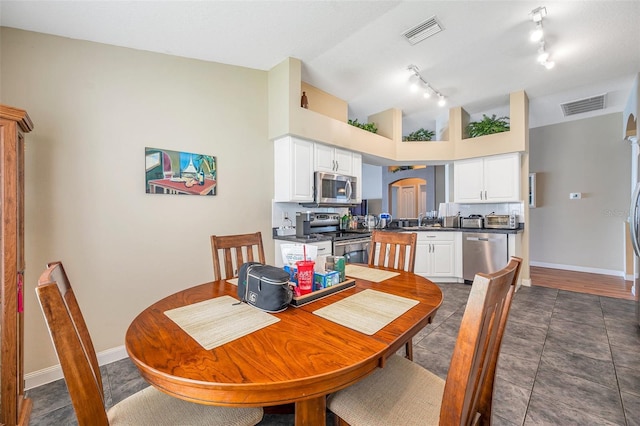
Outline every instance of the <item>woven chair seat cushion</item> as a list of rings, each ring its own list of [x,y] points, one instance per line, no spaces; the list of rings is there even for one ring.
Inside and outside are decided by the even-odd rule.
[[[165,425],[169,426],[184,425],[194,426],[201,425],[223,425],[227,426],[236,425],[254,425],[260,422],[263,416],[263,408],[236,408],[205,405],[189,402],[167,395],[150,386],[132,395],[109,409],[107,413],[110,425],[149,425],[158,426]]]
[[[396,425],[438,425],[445,381],[417,364],[401,356],[393,355],[388,359],[384,368],[378,369],[373,373],[357,383],[330,396],[328,402],[329,409],[352,426]]]

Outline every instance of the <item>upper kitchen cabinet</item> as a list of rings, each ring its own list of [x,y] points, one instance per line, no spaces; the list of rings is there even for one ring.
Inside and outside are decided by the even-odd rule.
[[[460,203],[487,203],[520,201],[521,175],[519,154],[515,153],[458,161],[454,162],[454,201]]]
[[[285,136],[274,141],[274,200],[277,202],[313,202],[314,143],[309,141],[290,136]]]
[[[353,176],[353,157],[352,152],[342,149],[315,143],[314,162],[314,171],[320,171]]]

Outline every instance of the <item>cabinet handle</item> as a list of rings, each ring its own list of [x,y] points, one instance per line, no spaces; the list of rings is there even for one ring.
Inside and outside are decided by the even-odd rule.
[[[481,190],[480,192],[480,199],[482,200],[483,199],[482,192]]]
[[[317,251],[325,251],[326,249],[326,247],[322,248],[318,248]]]
[[[485,189],[484,194],[484,199],[487,200],[488,199],[487,196],[487,192]]]

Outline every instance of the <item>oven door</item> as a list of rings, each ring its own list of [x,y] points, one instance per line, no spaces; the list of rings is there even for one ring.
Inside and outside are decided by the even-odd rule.
[[[356,263],[367,264],[368,262],[370,239],[359,239],[357,240],[334,241],[334,245],[333,254],[336,256],[345,256],[345,263]]]

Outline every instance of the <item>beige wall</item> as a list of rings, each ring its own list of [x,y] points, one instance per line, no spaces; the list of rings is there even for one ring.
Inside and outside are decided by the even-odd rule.
[[[2,28],[0,35],[1,56],[0,102],[28,110],[36,129],[27,136],[26,163],[26,298],[25,369],[27,373],[58,364],[35,297],[35,282],[47,261],[63,260],[92,334],[97,352],[123,345],[125,332],[132,319],[149,304],[178,290],[211,280],[212,272],[209,235],[262,231],[268,260],[273,260],[270,213],[273,183],[273,148],[268,139],[267,72]],[[217,155],[219,186],[217,197],[150,195],[144,193],[144,150],[146,146]]]
[[[530,134],[529,158],[530,172],[535,172],[537,181],[537,208],[530,209],[530,254],[531,264],[544,263],[623,273],[624,269],[624,256],[625,244],[623,224],[627,219],[630,197],[630,144],[622,141],[623,135],[621,131],[622,113],[616,113],[602,116],[531,129]],[[582,200],[569,200],[570,192],[582,192]]]

